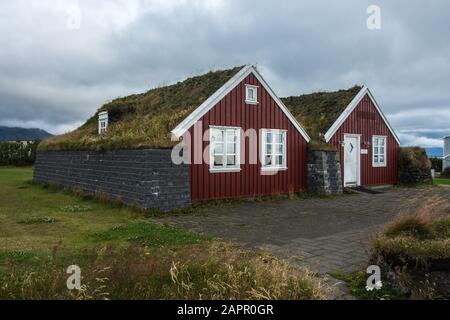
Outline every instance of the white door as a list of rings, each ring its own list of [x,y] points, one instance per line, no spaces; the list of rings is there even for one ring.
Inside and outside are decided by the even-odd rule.
[[[360,140],[359,136],[349,135],[345,135],[344,138],[344,186],[355,186],[359,185],[359,180],[360,170],[359,166],[360,158]]]

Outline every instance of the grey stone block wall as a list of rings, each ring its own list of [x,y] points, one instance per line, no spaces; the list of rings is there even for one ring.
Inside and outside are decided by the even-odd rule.
[[[307,175],[308,189],[309,193],[330,195],[331,194],[342,194],[343,190],[342,183],[341,169],[339,153],[336,151],[322,151],[308,150],[308,171]]]
[[[106,152],[84,151],[66,151],[38,152],[35,165],[34,176],[34,181],[41,183],[50,183],[78,189],[89,195],[102,194],[112,199],[118,200],[128,205],[139,207],[145,209],[154,208],[164,211],[187,207],[191,205],[189,170],[188,165],[174,165],[171,160],[171,150],[157,149],[149,149],[147,150],[122,150]]]

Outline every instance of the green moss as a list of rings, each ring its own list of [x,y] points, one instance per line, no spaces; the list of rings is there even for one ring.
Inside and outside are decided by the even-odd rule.
[[[243,68],[237,67],[232,69],[212,72],[199,76],[193,77],[181,82],[168,86],[153,89],[143,94],[138,94],[116,99],[104,105],[84,124],[76,130],[61,136],[53,137],[40,144],[39,150],[94,150],[103,151],[117,149],[164,148],[170,148],[176,143],[171,140],[171,131],[186,117],[239,71]],[[107,133],[98,136],[97,119],[98,112],[109,111],[110,123]]]

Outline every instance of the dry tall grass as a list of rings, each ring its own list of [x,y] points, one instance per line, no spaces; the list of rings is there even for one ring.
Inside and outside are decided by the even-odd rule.
[[[162,251],[134,246],[121,253],[108,247],[95,254],[93,262],[82,268],[82,289],[78,291],[69,291],[66,287],[66,280],[68,276],[55,260],[33,270],[22,271],[13,268],[11,273],[1,279],[0,290],[0,299],[164,299],[249,299],[253,300],[262,299],[323,299],[328,289],[307,270],[294,268],[270,256],[253,254],[233,246],[220,243],[206,245],[190,246],[178,252]]]
[[[450,287],[444,284],[450,276],[450,199],[436,196],[425,201],[413,200],[403,206],[398,217],[388,224],[383,231],[374,241],[374,262],[394,272],[396,281],[405,291],[409,291],[414,296],[424,299],[446,298],[450,297]],[[442,284],[441,278],[446,279]]]

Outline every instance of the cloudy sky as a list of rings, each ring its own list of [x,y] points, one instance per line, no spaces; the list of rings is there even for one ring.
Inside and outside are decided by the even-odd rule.
[[[78,126],[102,104],[116,97],[141,92],[162,84],[168,84],[205,71],[249,63],[257,64],[263,75],[279,96],[294,95],[321,90],[333,90],[359,84],[368,85],[398,133],[404,145],[441,146],[441,137],[450,133],[450,1],[421,1],[363,0],[326,1],[174,0],[58,0],[2,1],[0,9],[0,125],[42,128],[59,135]],[[381,10],[381,29],[370,30],[367,26],[369,5],[377,5]]]

